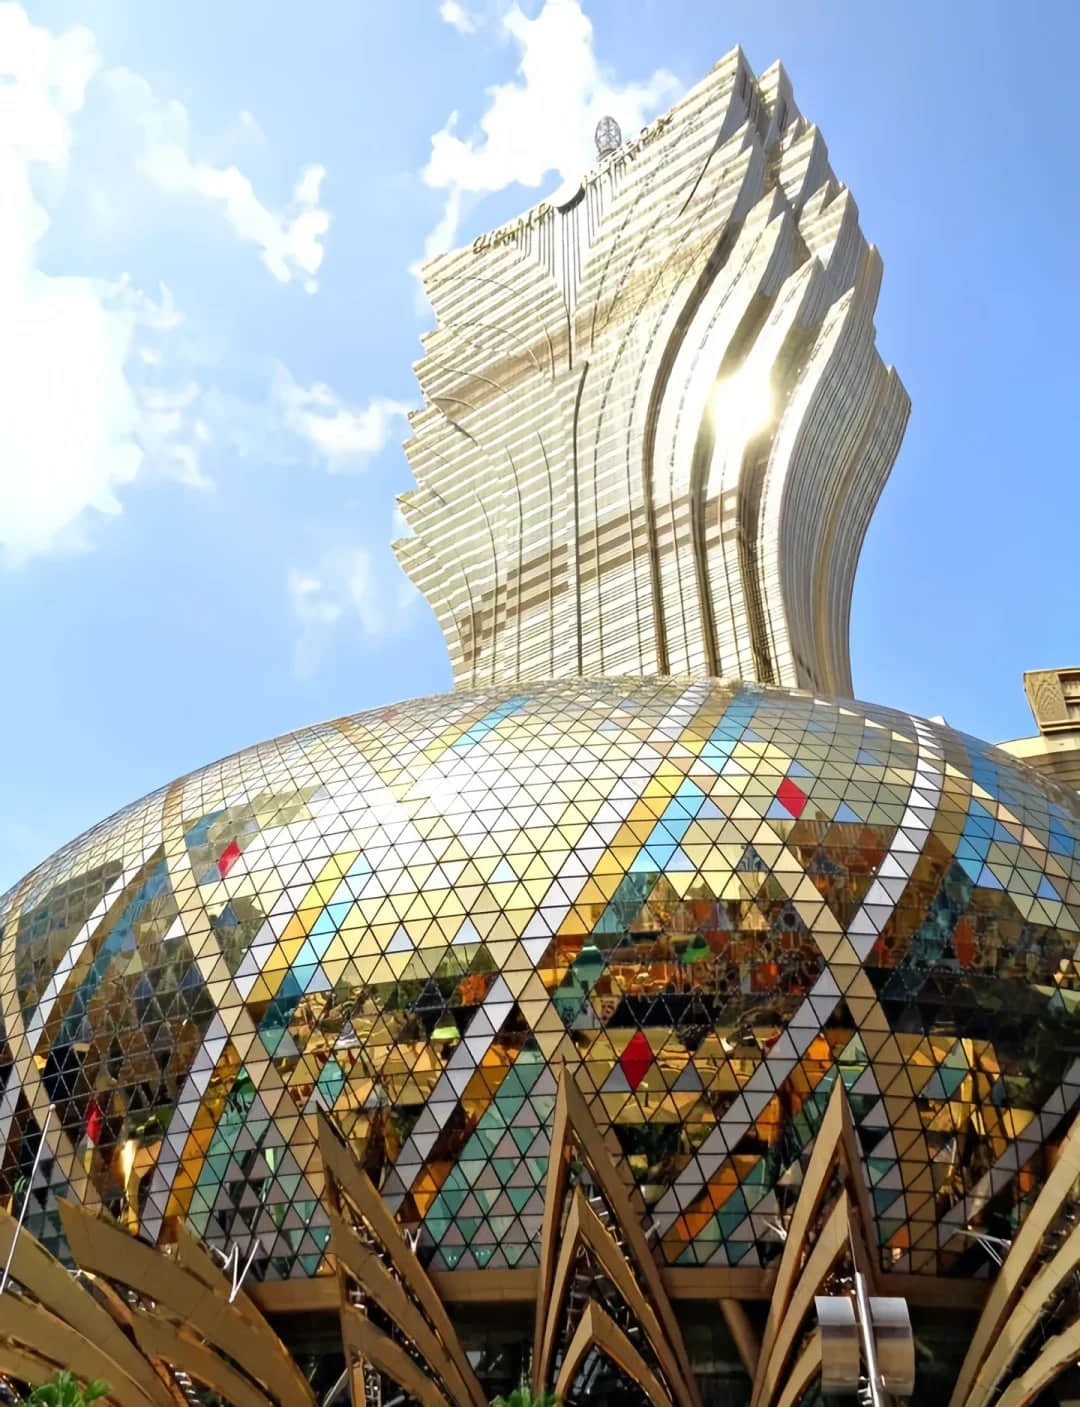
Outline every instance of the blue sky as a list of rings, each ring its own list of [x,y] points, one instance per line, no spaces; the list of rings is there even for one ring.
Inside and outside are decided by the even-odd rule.
[[[0,209],[0,628],[5,647],[0,784],[0,890],[77,832],[144,792],[221,754],[312,721],[449,687],[442,638],[390,556],[394,494],[410,486],[401,443],[425,314],[411,268],[423,254],[498,223],[586,166],[597,110],[610,111],[628,128],[659,111],[737,42],[759,72],[780,57],[886,261],[877,340],[913,397],[912,424],[864,548],[852,616],[855,692],[998,740],[1033,731],[1020,683],[1023,669],[1078,663],[1075,448],[1078,190],[1070,160],[1074,107],[1068,74],[1080,39],[1080,10],[1072,3],[799,3],[795,0],[459,0],[321,0],[308,7],[240,0],[154,5],[138,0],[0,4],[0,188],[11,195]]]

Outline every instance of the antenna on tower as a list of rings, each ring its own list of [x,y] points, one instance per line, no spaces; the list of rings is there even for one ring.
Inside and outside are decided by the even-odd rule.
[[[604,159],[619,149],[623,143],[623,137],[618,123],[612,116],[602,116],[595,129],[594,138],[599,159]]]

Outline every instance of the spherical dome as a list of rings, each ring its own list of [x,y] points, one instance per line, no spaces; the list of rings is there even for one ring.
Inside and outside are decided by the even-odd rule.
[[[976,740],[891,710],[735,682],[621,679],[553,683],[424,699],[302,730],[209,766],[129,807],[56,854],[0,900],[0,1201],[27,1182],[50,1104],[51,1127],[31,1191],[30,1229],[56,1247],[58,1195],[103,1204],[135,1231],[165,1239],[178,1216],[219,1248],[259,1241],[255,1275],[314,1274],[327,1240],[313,1111],[328,1108],[434,1268],[535,1265],[556,1066],[567,1061],[647,1204],[668,1263],[764,1265],[779,1254],[778,1217],[795,1196],[806,1154],[835,1080],[844,1080],[867,1166],[885,1266],[922,1272],[963,1270],[982,1254],[962,1230],[975,1214],[1008,1226],[1040,1179],[1044,1149],[1077,1099],[1080,799]]]

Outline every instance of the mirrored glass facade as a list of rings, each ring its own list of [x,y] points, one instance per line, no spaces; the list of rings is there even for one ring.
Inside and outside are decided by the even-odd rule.
[[[1080,980],[1072,960],[1080,918],[1077,799],[977,741],[889,710],[722,682],[628,679],[426,699],[294,733],[201,770],[120,813],[44,864],[3,900],[2,1199],[27,1179],[46,1108],[55,1105],[57,1128],[32,1193],[29,1227],[58,1250],[57,1195],[103,1205],[133,1230],[167,1239],[176,1218],[219,1247],[259,1236],[256,1276],[307,1276],[319,1270],[327,1235],[313,1113],[328,1109],[433,1269],[535,1265],[556,1069],[569,1062],[649,1208],[669,1265],[770,1265],[780,1252],[778,1221],[797,1193],[799,1169],[836,1079],[845,1083],[869,1171],[882,1268],[963,1274],[978,1255],[964,1226],[1014,1227],[1043,1175],[1043,1147],[1080,1095]]]

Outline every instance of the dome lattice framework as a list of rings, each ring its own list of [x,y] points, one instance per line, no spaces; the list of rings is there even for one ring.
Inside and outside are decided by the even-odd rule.
[[[56,1195],[102,1206],[144,1237],[169,1239],[178,1219],[221,1250],[257,1237],[256,1276],[313,1275],[328,1241],[313,1115],[322,1107],[364,1152],[366,1169],[435,1270],[535,1266],[556,1069],[569,1065],[648,1206],[666,1264],[769,1266],[781,1250],[776,1224],[791,1201],[834,1083],[844,1083],[871,1178],[876,1252],[886,1270],[961,1274],[985,1259],[965,1230],[1015,1225],[1043,1176],[1045,1149],[1079,1094],[1074,949],[1080,910],[1076,803],[976,741],[892,711],[719,682],[614,680],[430,699],[302,731],[205,768],[120,814],[34,872],[4,903],[5,1086],[0,1107],[6,1195],[29,1173],[47,1106],[57,1110],[50,1158],[39,1167],[29,1225],[49,1248],[61,1247]]]
[[[175,1245],[163,1254],[65,1199],[59,1210],[75,1265],[75,1278],[0,1208],[0,1253],[13,1274],[0,1333],[0,1382],[46,1383],[61,1366],[83,1379],[104,1378],[116,1407],[194,1407],[205,1395],[244,1407],[317,1407],[318,1372],[300,1366],[232,1270],[232,1280],[182,1224]],[[559,1073],[548,1162],[530,1372],[532,1386],[570,1404],[608,1402],[645,1407],[703,1407],[701,1388],[672,1298],[672,1283],[653,1257],[636,1193],[621,1174],[567,1066]],[[347,1386],[353,1401],[378,1407],[387,1399],[430,1407],[484,1407],[488,1397],[435,1284],[331,1118],[317,1115],[340,1325],[342,1372],[321,1401],[333,1401]],[[783,1252],[768,1276],[769,1309],[759,1335],[738,1298],[718,1300],[745,1371],[740,1385],[729,1380],[721,1400],[759,1407],[814,1407],[823,1377],[823,1339],[813,1324],[815,1295],[851,1296],[856,1275],[880,1291],[883,1283],[869,1243],[873,1220],[866,1168],[843,1081],[835,1081],[796,1200],[784,1222]],[[1075,1188],[1080,1170],[1080,1125],[1073,1124],[982,1308],[958,1372],[947,1380],[949,1407],[1030,1407],[1080,1353],[1073,1287],[1080,1257]]]

